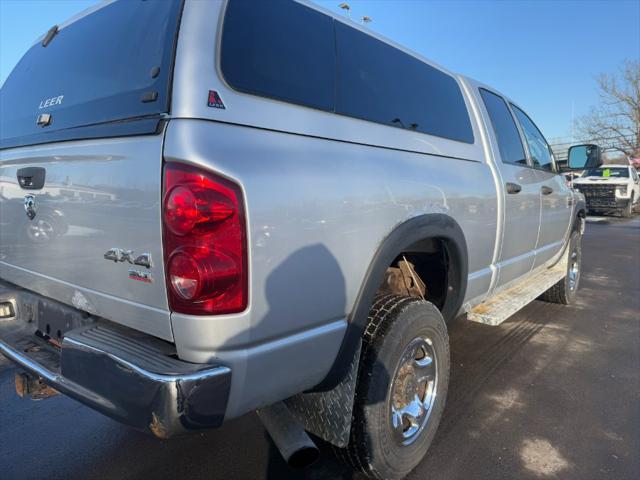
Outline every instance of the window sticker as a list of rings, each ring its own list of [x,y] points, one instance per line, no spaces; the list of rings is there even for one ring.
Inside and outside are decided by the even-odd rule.
[[[217,92],[213,90],[210,90],[208,96],[208,106],[211,107],[215,108],[224,109],[226,108],[221,98]]]
[[[610,173],[611,173],[610,169],[604,169],[603,173],[603,177],[610,177]]]

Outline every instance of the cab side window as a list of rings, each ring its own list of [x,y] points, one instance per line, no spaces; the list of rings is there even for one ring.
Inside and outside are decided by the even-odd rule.
[[[532,161],[534,167],[551,172],[555,172],[551,150],[543,135],[529,117],[519,108],[512,104],[511,106],[518,120],[523,131],[528,146]]]

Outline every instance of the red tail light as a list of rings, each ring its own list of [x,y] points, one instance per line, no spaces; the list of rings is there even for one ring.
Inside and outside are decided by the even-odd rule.
[[[241,312],[246,308],[248,295],[247,274],[246,231],[241,188],[232,182],[196,167],[175,163],[166,163],[164,168],[163,223],[164,251],[169,303],[172,310],[176,312],[199,315]]]

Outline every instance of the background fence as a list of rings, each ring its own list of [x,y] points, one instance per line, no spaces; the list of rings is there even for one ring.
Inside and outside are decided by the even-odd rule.
[[[557,162],[561,165],[566,164],[568,155],[568,150],[572,145],[593,143],[600,146],[605,154],[605,163],[609,162],[622,163],[626,163],[630,160],[617,149],[623,147],[623,137],[618,137],[590,139],[573,140],[567,137],[565,138],[556,138],[550,139],[549,144],[552,149]]]

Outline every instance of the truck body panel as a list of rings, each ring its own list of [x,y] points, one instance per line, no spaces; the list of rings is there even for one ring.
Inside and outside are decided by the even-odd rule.
[[[172,325],[180,357],[193,362],[223,361],[244,375],[233,375],[229,406],[243,412],[261,405],[256,402],[289,395],[314,386],[328,373],[344,335],[347,317],[353,310],[357,295],[376,251],[396,226],[414,217],[430,213],[443,213],[453,216],[469,238],[479,239],[469,245],[469,283],[466,294],[469,301],[487,292],[491,279],[491,263],[496,235],[497,210],[496,187],[486,163],[397,151],[210,121],[180,119],[169,122],[164,158],[210,168],[243,185],[248,214],[250,265],[250,305],[248,310],[239,314],[204,317],[172,313]],[[282,354],[310,334],[315,335],[314,348],[304,350],[305,362],[277,363],[279,373],[267,386],[258,381],[272,366],[261,356],[263,347],[281,349]],[[445,162],[459,173],[453,177],[442,166]],[[247,146],[240,157],[236,151],[239,144]],[[272,361],[279,362],[281,358],[271,355]]]
[[[0,278],[58,300],[90,313],[149,333],[170,341],[172,337],[162,262],[161,228],[160,217],[162,135],[68,142],[0,151]],[[45,187],[37,190],[25,190],[19,186],[18,170],[33,167],[46,170]],[[129,259],[113,260],[104,257],[113,248],[133,251]],[[24,195],[33,195],[35,203],[35,216],[32,220],[25,214]],[[142,253],[150,254],[151,268],[132,263]],[[129,270],[149,273],[149,282],[130,277]]]

